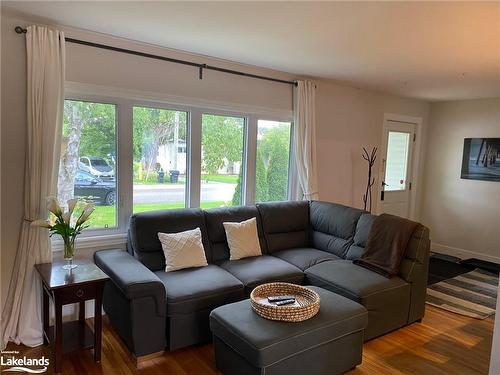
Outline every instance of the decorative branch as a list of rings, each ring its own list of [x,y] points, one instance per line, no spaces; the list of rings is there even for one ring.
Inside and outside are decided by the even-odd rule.
[[[367,183],[366,190],[363,196],[364,210],[367,211],[367,207],[369,207],[369,211],[371,214],[372,206],[372,187],[374,184],[375,180],[374,176],[372,179],[372,168],[376,160],[377,147],[373,147],[373,148],[370,154],[364,146],[363,148],[363,152],[362,156],[364,160],[366,160],[368,164],[368,178]]]

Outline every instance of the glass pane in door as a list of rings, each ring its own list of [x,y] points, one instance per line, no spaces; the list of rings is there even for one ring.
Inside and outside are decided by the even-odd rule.
[[[411,134],[403,132],[389,131],[387,149],[387,154],[385,170],[385,191],[399,191],[407,189],[406,188],[409,147],[410,135]]]

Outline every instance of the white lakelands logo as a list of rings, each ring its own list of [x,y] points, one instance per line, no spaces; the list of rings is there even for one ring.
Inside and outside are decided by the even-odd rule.
[[[20,353],[17,351],[1,351],[0,363],[2,367],[2,372],[24,372],[28,373],[37,374],[43,373],[47,371],[49,364],[49,359],[44,356],[37,358],[30,358],[25,356],[21,357],[15,357]]]

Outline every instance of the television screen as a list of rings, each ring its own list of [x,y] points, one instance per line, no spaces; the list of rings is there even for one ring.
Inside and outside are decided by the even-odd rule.
[[[469,179],[491,181],[500,181],[500,138],[464,138],[464,144],[461,177],[463,179]]]

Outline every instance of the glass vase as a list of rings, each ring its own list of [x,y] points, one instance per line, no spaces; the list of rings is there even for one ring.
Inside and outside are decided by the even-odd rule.
[[[75,251],[74,239],[64,239],[64,259],[66,263],[62,268],[66,270],[71,270],[77,267],[77,265],[73,264],[74,253]]]

